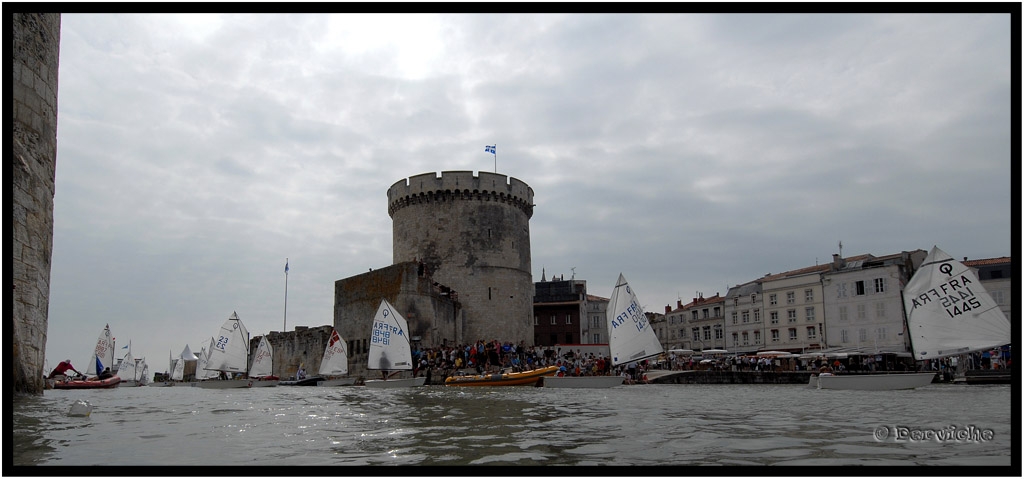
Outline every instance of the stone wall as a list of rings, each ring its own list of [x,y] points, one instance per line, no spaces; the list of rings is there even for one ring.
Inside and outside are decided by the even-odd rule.
[[[53,231],[53,203],[55,183],[57,111],[57,91],[60,27],[60,14],[13,13],[12,17],[13,57],[10,65],[12,85],[13,141],[12,170],[13,176],[13,316],[12,333],[13,339],[11,368],[13,389],[17,393],[42,394],[44,388],[43,375],[48,316],[49,286]]]
[[[269,343],[273,349],[273,374],[283,379],[293,377],[301,364],[304,367],[308,376],[316,375],[332,331],[332,325],[324,325],[316,327],[296,326],[294,330],[289,332],[280,332],[272,331],[266,335]],[[255,353],[262,336],[258,336],[250,338],[250,352]],[[250,365],[252,360],[252,355],[249,356]]]
[[[387,299],[407,321],[413,348],[427,348],[459,344],[458,333],[464,320],[460,303],[451,297],[450,288],[435,281],[419,263],[406,262],[336,281],[335,286],[335,326],[341,336],[348,343],[350,376],[365,377],[366,373],[367,354],[373,319],[382,299]]]

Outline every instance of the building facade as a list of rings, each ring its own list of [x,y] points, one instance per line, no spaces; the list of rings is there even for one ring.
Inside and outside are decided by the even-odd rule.
[[[970,260],[964,258],[963,264],[973,269],[981,283],[989,293],[1008,319],[1012,318],[1012,300],[1013,296],[1012,283],[1013,272],[1012,261],[1010,257],[1001,257],[988,259]]]
[[[927,255],[923,249],[879,257],[865,255],[844,259],[835,254],[829,269],[823,276],[823,290],[827,299],[825,304],[826,330],[826,343],[828,347],[858,350],[862,352],[879,352],[906,353],[911,350],[905,330],[902,289]]]
[[[811,349],[820,349],[822,344],[822,331],[825,325],[824,302],[821,280],[823,273],[828,270],[829,265],[818,265],[774,275],[770,275],[761,279],[762,290],[764,297],[764,341],[766,350],[790,352],[796,353]]]
[[[534,284],[533,310],[533,321],[534,333],[532,344],[538,346],[553,346],[559,344],[584,344],[588,342],[583,330],[591,330],[586,325],[588,320],[586,282],[582,280],[561,280],[543,281]]]
[[[725,318],[726,349],[737,354],[752,354],[761,350],[764,345],[763,300],[761,280],[760,279],[732,287],[727,292],[723,309]]]
[[[690,303],[682,306],[678,309],[665,314],[666,318],[671,315],[677,318],[682,318],[682,324],[678,325],[683,335],[680,342],[681,348],[702,351],[708,349],[726,349],[724,304],[726,300],[717,292],[714,296],[707,298],[700,295]],[[667,329],[677,329],[670,323]]]

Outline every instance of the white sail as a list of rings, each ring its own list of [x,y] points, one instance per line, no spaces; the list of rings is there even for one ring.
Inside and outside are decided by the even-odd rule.
[[[137,381],[142,385],[149,385],[149,367],[144,357],[137,366],[138,373],[138,377]]]
[[[662,353],[663,349],[652,328],[634,292],[622,274],[620,273],[609,303],[607,314],[609,333],[609,346],[613,366],[652,357]]]
[[[249,378],[258,377],[263,377],[272,375],[273,349],[266,337],[267,336],[263,336],[255,352],[252,364],[248,374]]]
[[[938,358],[997,347],[1011,342],[1011,326],[1005,315],[991,297],[972,270],[934,246],[905,288],[903,300],[915,359],[922,360]]]
[[[248,363],[248,334],[247,330],[235,311],[222,325],[219,334],[216,338],[211,351],[207,369],[217,371],[246,373]]]
[[[112,370],[114,357],[112,339],[109,324],[107,324],[100,334],[85,373],[94,376],[102,372],[102,370],[96,371],[98,358],[104,368],[110,367]]]
[[[374,320],[368,352],[368,370],[412,370],[412,363],[411,345],[408,335],[408,327],[406,321],[385,298],[380,304]]]
[[[215,370],[207,369],[212,351],[214,348],[215,340],[211,337],[209,346],[203,349],[202,367],[197,369],[197,380],[216,378],[219,373]]]
[[[170,379],[179,381],[184,379],[183,378],[185,360],[180,358],[174,358],[173,363]]]
[[[318,374],[326,376],[331,376],[344,375],[348,373],[348,361],[346,343],[340,336],[336,330],[332,330],[332,334],[324,353],[319,369]]]
[[[133,381],[137,379],[137,366],[131,352],[129,351],[122,360],[116,375],[124,381]]]

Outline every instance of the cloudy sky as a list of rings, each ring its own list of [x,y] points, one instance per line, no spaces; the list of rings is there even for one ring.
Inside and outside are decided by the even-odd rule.
[[[649,312],[763,276],[830,261],[832,253],[884,255],[937,245],[955,257],[986,258],[1012,255],[1011,148],[1011,16],[996,14],[415,14],[104,15],[67,13],[62,16],[55,212],[47,352],[49,368],[67,357],[84,369],[99,331],[109,323],[119,351],[127,342],[159,372],[187,345],[197,352],[235,310],[255,336],[286,327],[332,324],[334,281],[392,264],[392,227],[385,194],[392,183],[416,174],[454,170],[495,171],[521,179],[534,189],[536,206],[531,226],[533,280],[561,275],[587,280],[589,292],[607,298],[620,271],[634,286]]]

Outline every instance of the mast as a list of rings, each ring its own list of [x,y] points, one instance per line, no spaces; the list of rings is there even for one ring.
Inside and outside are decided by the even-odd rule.
[[[286,265],[284,270],[285,274],[285,284],[284,307],[284,324],[282,332],[287,332],[287,293],[288,275],[289,267],[288,262],[288,258],[286,258]]]

